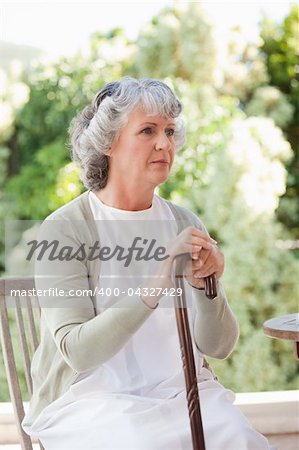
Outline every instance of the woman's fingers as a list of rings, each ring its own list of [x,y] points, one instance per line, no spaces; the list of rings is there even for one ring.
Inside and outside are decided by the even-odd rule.
[[[208,249],[212,248],[215,244],[211,241],[203,238],[200,238],[196,237],[198,238],[192,238],[191,242],[190,243],[195,246],[200,246],[204,248]]]
[[[216,271],[214,270],[215,268],[213,263],[207,266],[204,266],[202,269],[198,271],[198,270],[194,272],[194,277],[197,278],[204,278],[214,273]]]
[[[203,250],[207,251],[211,249],[215,246],[216,241],[209,236],[205,233],[193,227],[189,227],[184,230],[175,238],[170,242],[167,248],[167,253],[173,257],[182,254],[191,254],[193,259],[195,260],[199,258],[199,253]]]
[[[198,260],[199,258],[199,254],[202,249],[202,247],[200,246],[193,246],[192,251],[192,259],[194,260]]]
[[[197,243],[192,245],[192,259],[197,260],[200,258],[201,261],[205,262],[205,261],[208,256],[208,252],[212,250],[216,245],[210,241],[203,240],[199,245],[199,241],[197,241]]]
[[[198,261],[194,266],[195,267],[199,269],[200,269],[205,265],[207,261],[210,256],[210,255],[213,250],[214,249],[205,250],[205,249],[200,252],[200,253]]]
[[[187,262],[185,269],[185,276],[188,279],[195,280],[190,284],[196,285],[201,281],[199,280],[205,278],[215,273],[218,280],[222,276],[224,269],[224,256],[217,246],[217,242],[205,233],[193,227],[184,230],[177,238],[176,242],[180,251],[176,254],[190,253],[193,259]]]
[[[203,250],[200,254],[200,260],[192,262],[192,270],[194,278],[204,278],[214,273],[215,273],[218,280],[221,276],[224,269],[224,256],[222,252],[217,248],[212,249],[214,250],[209,251]]]
[[[192,236],[196,238],[200,238],[205,240],[214,244],[217,244],[217,241],[212,238],[207,234],[206,233],[195,228],[192,228]]]

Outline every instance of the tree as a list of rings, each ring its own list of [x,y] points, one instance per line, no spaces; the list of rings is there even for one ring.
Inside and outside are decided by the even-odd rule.
[[[278,88],[284,95],[292,107],[293,114],[291,119],[282,126],[285,133],[294,151],[293,159],[287,163],[288,176],[286,193],[282,198],[277,213],[279,218],[288,228],[292,230],[294,237],[299,237],[299,143],[299,68],[298,64],[299,48],[298,44],[299,38],[299,6],[294,4],[291,8],[290,12],[281,24],[277,25],[265,18],[261,26],[261,35],[264,42],[261,49],[264,55],[270,81],[270,85]]]
[[[140,34],[137,41],[138,50],[136,56],[135,67],[138,74],[142,76],[149,76],[159,78],[168,78],[172,79],[177,78],[191,82],[196,82],[198,88],[202,85],[210,85],[215,63],[215,50],[211,27],[205,19],[199,2],[192,2],[190,3],[185,3],[172,7],[166,8],[159,13]]]
[[[299,381],[295,362],[290,356],[291,349],[289,343],[267,339],[262,332],[262,324],[267,318],[282,315],[289,311],[296,311],[296,300],[299,296],[298,278],[299,264],[292,253],[279,244],[287,235],[284,227],[275,220],[275,213],[280,197],[285,192],[286,171],[283,163],[291,156],[291,148],[279,128],[274,126],[270,119],[240,117],[233,120],[230,126],[231,135],[222,151],[214,153],[208,182],[204,190],[192,195],[194,209],[202,210],[202,217],[213,237],[217,239],[226,257],[226,266],[224,281],[230,303],[240,322],[241,335],[239,345],[225,367],[222,362],[212,361],[212,365],[220,376],[220,380],[235,390],[239,391],[254,390],[294,389]]]
[[[251,97],[256,88],[267,83],[268,79],[267,69],[263,58],[260,52],[260,39],[257,38],[255,41],[248,41],[241,26],[234,26],[222,40],[217,41],[217,61],[216,84],[217,89],[220,95],[226,95],[237,99],[239,108],[243,110],[245,105]]]

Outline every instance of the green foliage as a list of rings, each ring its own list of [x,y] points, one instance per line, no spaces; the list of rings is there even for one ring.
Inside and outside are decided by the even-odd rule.
[[[258,88],[254,91],[253,96],[247,104],[245,109],[246,113],[250,116],[256,116],[267,117],[272,118],[276,125],[282,128],[286,128],[289,123],[293,120],[294,108],[289,102],[286,95],[284,94],[276,88],[271,86],[264,86]]]
[[[136,57],[136,69],[138,74],[142,76],[149,76],[159,78],[179,78],[190,81],[196,81],[198,87],[202,84],[210,84],[211,78],[215,63],[215,48],[211,32],[211,27],[204,18],[199,2],[191,2],[170,8],[166,8],[156,16],[148,26],[143,30],[138,39],[138,49]]]
[[[35,153],[32,163],[23,166],[19,175],[11,178],[7,184],[6,192],[12,203],[15,216],[22,219],[43,219],[53,211],[78,195],[82,190],[82,186],[80,186],[78,172],[67,170],[65,166],[68,162],[68,151],[65,145],[62,141],[56,141],[45,146]],[[24,198],[31,200],[24,202]]]
[[[268,82],[268,75],[263,56],[260,51],[260,44],[258,39],[256,42],[249,42],[240,26],[235,26],[230,32],[224,42],[217,42],[218,46],[218,56],[216,80],[217,87],[220,93],[229,96],[235,97],[239,101],[242,108],[247,103],[255,89]]]
[[[290,100],[295,108],[295,114],[294,121],[298,123],[299,119],[299,82],[298,59],[299,54],[298,41],[299,34],[298,27],[299,24],[298,19],[299,10],[298,5],[293,5],[289,15],[285,18],[281,24],[277,26],[267,19],[263,21],[261,35],[264,41],[262,49],[266,56],[266,62],[271,84],[279,87],[282,92],[289,95]]]
[[[4,221],[7,216],[8,204],[7,200],[3,192],[3,188],[6,180],[7,174],[7,162],[9,155],[9,149],[6,147],[0,147],[0,236],[4,236]],[[4,244],[3,240],[0,240],[0,272],[2,267],[4,267]]]
[[[41,67],[29,76],[27,81],[30,88],[30,94],[29,101],[19,113],[16,118],[16,129],[18,156],[18,167],[15,167],[15,172],[25,164],[30,163],[34,157],[35,152],[50,143],[60,138],[62,139],[66,137],[66,132],[72,117],[74,116],[78,108],[82,107],[86,101],[86,94],[78,87],[82,83],[87,70],[86,68],[78,70],[71,66],[71,62],[59,61],[53,68]]]
[[[231,122],[231,135],[222,151],[215,154],[210,177],[210,181],[197,197],[193,196],[194,208],[203,210],[202,217],[209,230],[220,244],[226,258],[226,266],[224,281],[230,303],[239,320],[241,333],[238,346],[228,362],[227,366],[212,362],[220,376],[220,381],[227,382],[236,391],[248,391],[248,386],[255,391],[270,389],[294,389],[298,380],[295,359],[292,359],[292,345],[272,342],[262,334],[262,324],[268,318],[296,311],[299,294],[298,278],[299,272],[299,264],[293,254],[278,245],[279,240],[287,238],[286,230],[274,219],[279,197],[283,192],[286,175],[283,163],[290,155],[290,147],[279,130],[268,119],[254,118],[242,119],[238,118]]]
[[[24,104],[28,99],[28,92],[29,90],[26,84],[20,81],[20,70],[17,63],[5,71],[0,67],[0,144],[7,143],[13,134],[14,130],[14,122],[16,113]]]
[[[264,43],[262,48],[270,79],[270,84],[276,87],[285,94],[287,99],[292,106],[293,110],[293,117],[284,124],[283,128],[294,151],[294,156],[292,160],[288,162],[286,166],[289,174],[287,182],[287,188],[285,196],[281,199],[279,208],[277,214],[279,218],[288,228],[292,230],[294,236],[298,239],[299,235],[299,145],[298,137],[299,135],[299,67],[298,63],[299,49],[298,43],[299,39],[299,9],[298,5],[294,4],[290,12],[280,25],[276,25],[268,19],[264,19],[262,26],[261,33]]]

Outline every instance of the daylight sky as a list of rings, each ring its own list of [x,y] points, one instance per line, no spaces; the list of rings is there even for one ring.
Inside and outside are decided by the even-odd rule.
[[[172,1],[140,1],[136,2],[120,1],[101,2],[103,1],[81,2],[52,0],[47,2],[43,1],[0,1],[0,40],[20,44],[26,44],[41,48],[50,54],[56,55],[72,53],[85,45],[90,34],[95,31],[100,31],[104,32],[115,27],[120,27],[124,28],[128,37],[135,38],[144,25],[165,6],[174,3],[180,3],[180,0]],[[246,1],[217,1],[210,0],[201,2],[211,22],[216,24],[218,30],[226,30],[235,24],[241,24],[248,38],[254,38],[257,33],[257,25],[263,11],[274,20],[279,22],[286,15],[292,2],[287,0],[281,1],[256,0]]]

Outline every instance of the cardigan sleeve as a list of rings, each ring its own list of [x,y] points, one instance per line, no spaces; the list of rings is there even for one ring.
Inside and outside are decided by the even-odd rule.
[[[217,296],[212,300],[207,298],[204,291],[192,288],[192,292],[195,298],[196,310],[194,325],[194,339],[196,344],[200,351],[206,355],[214,358],[223,359],[229,356],[236,344],[239,336],[239,327],[236,319],[227,301],[222,283],[218,280],[217,285]]]
[[[190,286],[195,300],[195,304],[194,337],[196,345],[201,352],[208,356],[219,359],[224,359],[230,355],[234,348],[239,338],[239,326],[235,316],[228,303],[224,288],[221,280],[217,280],[217,296],[212,300],[207,298],[204,291]],[[207,234],[209,233],[204,225],[194,213],[191,213],[192,218],[195,226]]]
[[[43,318],[57,347],[67,364],[77,372],[82,372],[93,368],[114,356],[151,314],[153,310],[143,303],[138,295],[128,296],[119,300],[111,307],[97,316],[92,299],[93,294],[90,280],[92,274],[88,273],[86,261],[71,256],[71,249],[78,249],[82,242],[86,241],[86,233],[81,239],[79,230],[74,231],[74,224],[66,220],[46,220],[41,227],[38,242],[46,242],[50,245],[48,251],[39,259],[40,253],[36,251],[35,272],[35,285],[37,290]],[[57,245],[56,252],[53,252],[53,242]]]

